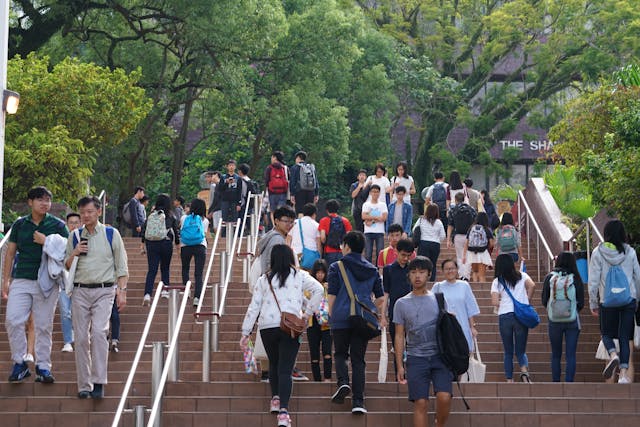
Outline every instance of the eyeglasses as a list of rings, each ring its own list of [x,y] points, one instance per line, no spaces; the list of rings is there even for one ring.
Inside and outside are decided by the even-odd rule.
[[[286,224],[293,224],[295,220],[288,218],[286,219],[276,219],[280,222],[282,222]]]

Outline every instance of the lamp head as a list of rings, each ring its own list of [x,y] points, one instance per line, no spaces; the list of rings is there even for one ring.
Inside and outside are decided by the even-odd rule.
[[[2,106],[3,110],[7,112],[7,114],[16,114],[19,104],[20,94],[16,92],[8,90],[4,90],[3,97],[3,102]]]

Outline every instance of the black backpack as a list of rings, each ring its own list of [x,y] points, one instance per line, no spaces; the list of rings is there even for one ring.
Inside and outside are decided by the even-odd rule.
[[[445,302],[443,293],[436,292],[435,295],[438,303],[439,313],[437,324],[437,339],[440,356],[444,364],[451,370],[455,377],[459,376],[467,371],[469,366],[469,346],[461,326],[455,316],[445,310]]]
[[[467,234],[471,226],[475,220],[476,214],[475,210],[465,203],[461,205],[457,205],[452,213],[452,217],[454,222],[455,234]]]
[[[326,240],[326,246],[336,249],[339,249],[345,234],[346,234],[346,229],[344,225],[343,219],[340,215],[334,216],[336,217],[331,217],[330,221],[329,230]]]

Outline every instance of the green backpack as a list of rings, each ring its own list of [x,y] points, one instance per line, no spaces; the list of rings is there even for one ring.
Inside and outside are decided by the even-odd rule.
[[[577,300],[573,274],[566,274],[555,271],[551,273],[550,284],[550,296],[547,305],[547,311],[549,320],[555,322],[571,322],[575,320],[577,316]]]

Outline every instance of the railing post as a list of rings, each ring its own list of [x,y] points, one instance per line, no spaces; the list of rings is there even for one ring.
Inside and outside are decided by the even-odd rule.
[[[225,252],[221,252],[220,255],[220,275],[219,284],[223,284],[226,278],[226,274],[228,258],[228,254]]]
[[[210,375],[211,341],[211,321],[208,319],[203,322],[203,336],[202,359],[202,381],[207,383],[210,382]]]
[[[153,342],[152,365],[152,381],[151,385],[152,389],[152,399],[155,400],[156,396],[160,391],[160,385],[162,376],[162,372],[164,368],[164,356],[166,343],[162,342]],[[159,413],[154,422],[154,427],[160,427],[161,423],[161,413]]]
[[[169,312],[168,342],[172,342],[173,334],[179,335],[179,331],[176,330],[177,320],[179,312],[179,299],[178,289],[170,289]],[[177,351],[171,363],[169,371],[168,381],[177,383],[179,374],[179,351]],[[179,348],[179,342],[175,345]]]
[[[249,281],[249,271],[250,267],[249,260],[249,255],[243,257],[242,262],[242,279],[243,283],[248,283]]]
[[[259,225],[259,212],[256,211],[257,207],[258,201],[256,195],[256,203],[253,205],[256,206],[252,215],[252,220],[250,224],[250,231],[251,237],[249,240],[249,247],[248,252],[255,254],[255,242],[257,241],[256,236],[258,235]]]
[[[219,316],[214,315],[211,321],[211,350],[215,352],[219,352]],[[220,284],[216,283],[213,288],[213,312],[216,313],[218,312],[220,305]]]
[[[234,233],[233,231],[233,227],[234,223],[232,222],[226,222],[226,253],[231,256],[232,248],[232,242]]]
[[[590,235],[590,224],[588,220],[587,219],[586,230],[586,243],[587,261],[587,265],[589,265],[590,257],[591,238]]]
[[[135,421],[135,427],[144,427],[145,423],[145,415],[146,409],[144,405],[137,405],[134,407]]]

